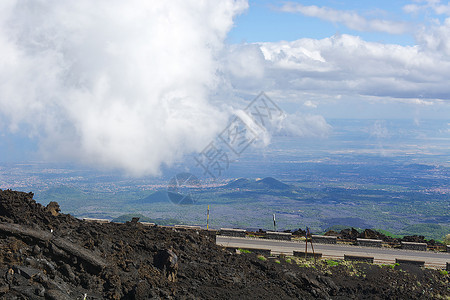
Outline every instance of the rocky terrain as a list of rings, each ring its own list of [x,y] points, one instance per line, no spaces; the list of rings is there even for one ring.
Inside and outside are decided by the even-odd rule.
[[[8,190],[0,191],[0,299],[225,299],[432,299],[446,299],[450,297],[449,276],[441,271],[408,266],[383,266],[360,263],[352,264],[345,262],[321,261],[316,263],[287,257],[273,258],[258,256],[253,253],[235,254],[216,245],[214,232],[187,230],[164,227],[147,227],[135,220],[126,224],[106,223],[89,223],[61,213],[58,203],[52,202],[45,207],[35,202],[32,193],[25,193]]]

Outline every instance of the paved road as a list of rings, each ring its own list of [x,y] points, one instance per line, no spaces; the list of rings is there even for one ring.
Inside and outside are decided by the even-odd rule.
[[[339,258],[343,259],[344,254],[349,255],[374,257],[374,263],[394,263],[396,258],[401,259],[424,261],[426,266],[445,267],[446,262],[450,262],[450,253],[426,251],[419,251],[396,249],[339,245],[319,244],[315,243],[314,248],[315,252],[322,253],[323,257]],[[216,240],[217,244],[226,247],[249,248],[269,249],[276,253],[293,254],[293,251],[305,251],[305,242],[289,241],[284,241],[250,238],[242,238],[221,236],[217,236]],[[308,244],[308,252],[311,252],[310,244]]]

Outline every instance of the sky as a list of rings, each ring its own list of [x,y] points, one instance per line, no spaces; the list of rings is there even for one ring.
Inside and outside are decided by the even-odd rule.
[[[135,176],[160,174],[161,165],[170,165],[187,154],[201,151],[209,141],[218,135],[233,115],[241,113],[250,100],[263,91],[286,112],[276,122],[277,128],[298,138],[326,135],[331,128],[327,120],[335,118],[392,119],[412,119],[418,125],[421,119],[450,119],[450,2],[434,0],[386,1],[249,1],[241,0],[105,1],[33,1],[3,0],[0,6],[0,161],[15,160],[74,161],[98,167],[116,169]]]
[[[403,7],[411,2],[409,1],[312,1],[276,1],[260,0],[249,2],[250,8],[242,14],[236,17],[235,26],[228,36],[228,42],[233,43],[277,42],[282,40],[291,41],[303,38],[323,39],[339,33],[346,33],[360,36],[369,41],[394,43],[404,45],[414,45],[414,39],[411,33],[406,32],[392,36],[379,31],[361,31],[362,27],[358,26],[349,27],[343,18],[341,21],[326,17],[324,13],[322,18],[318,12],[314,14],[310,13],[292,13],[296,10],[291,8],[291,12],[285,8],[300,4],[305,7],[317,7],[317,9],[338,11],[358,15],[362,18],[376,19],[381,18],[397,22],[423,22],[423,17],[416,15],[407,14],[403,12]]]
[[[242,48],[257,45],[263,56],[260,72],[265,72],[259,85],[267,86],[274,96],[291,102],[304,103],[302,110],[316,111],[328,118],[449,118],[448,60],[450,53],[449,43],[450,3],[436,1],[250,1],[250,8],[235,18],[235,25],[227,37],[227,42]],[[249,90],[244,85],[242,90]]]

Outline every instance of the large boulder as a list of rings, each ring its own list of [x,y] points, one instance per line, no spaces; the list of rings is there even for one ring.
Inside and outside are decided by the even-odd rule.
[[[165,249],[163,250],[159,250],[153,259],[154,259],[153,263],[157,268],[161,270],[168,279],[170,281],[175,282],[178,270],[178,259],[177,255],[171,250],[169,249]]]

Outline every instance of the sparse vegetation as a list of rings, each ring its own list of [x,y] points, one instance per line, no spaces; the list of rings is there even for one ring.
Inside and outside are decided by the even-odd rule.
[[[338,266],[339,264],[339,262],[332,260],[326,260],[327,265],[330,266]]]
[[[254,298],[286,299],[295,298],[311,299],[320,297],[346,299],[351,298],[422,299],[425,294],[432,300],[448,294],[448,273],[419,267],[412,271],[407,268],[403,271],[364,263],[354,263],[347,261],[326,260],[315,262],[292,256],[284,256],[267,258],[262,255],[234,255],[217,247],[205,231],[181,231],[168,228],[149,227],[109,223],[100,225],[81,221],[64,214],[54,216],[51,211],[33,202],[31,194],[0,190],[0,219],[10,218],[15,224],[3,223],[0,241],[0,271],[7,276],[0,277],[0,286],[10,288],[0,290],[4,299],[29,298],[30,292],[40,290],[47,294],[57,293],[53,298],[63,299],[57,295],[80,297],[86,293],[103,299],[156,298],[167,298],[172,295],[174,299],[195,298],[207,298],[211,295],[219,299],[225,298],[238,299],[250,294]],[[52,228],[57,228],[57,238],[45,241],[41,236],[46,237]],[[66,260],[65,267],[61,269],[61,252],[72,259]],[[29,276],[31,271],[43,274],[49,271],[53,276]],[[23,265],[25,259],[34,263],[32,267]],[[35,225],[31,235],[28,226],[29,222]],[[79,267],[80,262],[89,264],[87,269]],[[236,279],[246,283],[231,285]],[[12,271],[16,280],[8,280]],[[58,253],[54,252],[58,245],[62,245]],[[46,264],[41,266],[42,257],[45,257]],[[283,263],[289,259],[297,263]],[[86,287],[84,281],[93,283]],[[90,242],[86,243],[88,235]],[[142,251],[144,245],[147,249]]]
[[[251,253],[252,253],[250,250],[244,249],[239,248],[238,251],[241,253],[248,253],[246,254]]]
[[[396,267],[394,266],[399,266],[399,264],[397,263],[393,263],[395,264],[383,264],[379,266],[381,267],[385,267],[393,269]]]
[[[424,236],[429,239],[433,239],[442,241],[449,233],[450,231],[450,226],[446,226],[437,224],[413,224],[415,225],[410,225],[404,228],[401,232],[402,234],[407,235],[420,235]]]
[[[380,229],[374,229],[377,231],[389,237],[396,238],[403,238],[403,235],[395,234],[392,233],[386,230]]]
[[[259,255],[258,254],[257,258],[262,261],[266,261],[268,259],[264,257],[265,256]]]
[[[450,234],[447,234],[444,239],[443,242],[444,244],[449,245],[450,245]]]

